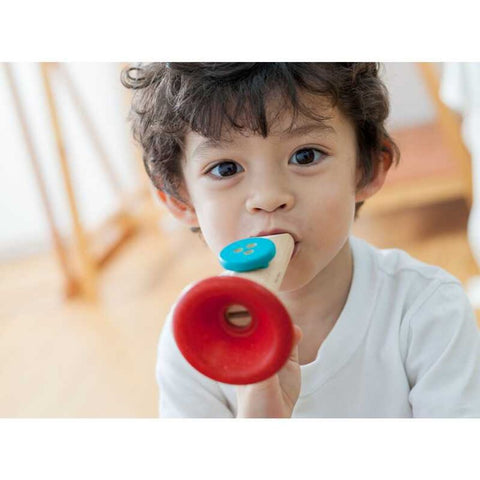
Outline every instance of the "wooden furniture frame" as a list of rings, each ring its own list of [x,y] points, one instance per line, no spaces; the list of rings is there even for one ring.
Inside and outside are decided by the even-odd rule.
[[[421,148],[414,146],[415,155],[421,162],[420,153],[423,147],[443,153],[439,159],[438,171],[432,171],[428,174],[419,170],[417,174],[413,169],[407,180],[396,177],[395,170],[387,178],[387,182],[380,192],[366,202],[362,210],[366,213],[380,213],[389,212],[397,208],[403,208],[416,207],[432,203],[462,198],[470,209],[472,202],[472,182],[471,157],[463,141],[461,133],[461,118],[441,101],[440,94],[440,85],[439,70],[435,63],[417,63],[416,66],[435,111],[434,123],[392,132],[393,137],[401,144],[404,140],[408,142],[412,135],[422,139],[425,145]],[[401,159],[399,169],[405,165]],[[444,165],[447,159],[449,166]],[[431,149],[427,142],[431,142]]]
[[[71,246],[61,235],[53,212],[52,203],[49,197],[45,179],[42,173],[38,152],[33,141],[33,136],[28,124],[27,110],[22,103],[11,65],[5,63],[4,66],[14,102],[15,110],[20,122],[22,132],[47,218],[57,257],[65,279],[65,293],[68,298],[79,296],[90,302],[98,302],[98,276],[101,269],[115,254],[125,242],[139,230],[140,218],[132,213],[132,207],[138,199],[151,199],[148,189],[144,186],[132,196],[125,192],[81,99],[65,66],[59,63],[41,63],[40,68],[42,83],[46,95],[51,127],[54,134],[64,188],[66,193],[73,232],[73,242]],[[120,206],[118,211],[92,232],[87,232],[82,222],[78,201],[72,180],[71,170],[66,152],[60,119],[56,105],[51,79],[54,73],[64,83],[96,150],[101,165]]]

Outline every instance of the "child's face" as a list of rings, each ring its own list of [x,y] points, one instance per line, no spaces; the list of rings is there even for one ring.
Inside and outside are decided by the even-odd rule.
[[[281,290],[293,290],[305,285],[330,264],[346,243],[354,218],[355,202],[366,199],[355,189],[360,174],[356,166],[356,139],[353,127],[337,109],[328,109],[332,119],[326,121],[329,130],[304,131],[288,137],[280,135],[290,124],[291,116],[280,119],[275,125],[271,134],[265,139],[259,135],[244,136],[238,133],[230,135],[231,142],[216,146],[204,146],[206,138],[192,132],[186,136],[183,169],[186,190],[206,243],[216,254],[229,243],[245,237],[265,235],[274,231],[283,231],[292,233],[296,241],[295,249]],[[313,120],[298,118],[297,125],[318,125]]]

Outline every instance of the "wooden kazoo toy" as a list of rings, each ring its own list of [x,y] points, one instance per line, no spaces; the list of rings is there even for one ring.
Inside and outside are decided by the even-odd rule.
[[[294,249],[294,239],[289,233],[261,237],[252,237],[237,241],[224,248],[218,256],[225,272],[220,275],[202,280],[194,284],[181,295],[173,311],[173,331],[175,340],[183,356],[199,372],[219,382],[238,385],[255,383],[267,379],[283,367],[291,352],[293,341],[293,325],[287,310],[276,295],[282,282]]]

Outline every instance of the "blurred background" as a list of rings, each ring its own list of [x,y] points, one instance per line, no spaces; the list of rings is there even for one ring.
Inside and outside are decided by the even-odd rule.
[[[0,417],[156,417],[158,393],[154,374],[157,342],[167,312],[183,288],[190,282],[221,272],[216,261],[197,235],[175,222],[155,200],[127,122],[130,94],[120,84],[121,63],[83,63],[49,64],[3,64],[0,70],[0,133],[2,145],[0,203]],[[353,232],[380,248],[402,248],[420,260],[441,266],[463,282],[475,308],[479,308],[480,217],[477,212],[477,174],[480,103],[480,64],[446,63],[385,63],[382,73],[390,93],[391,115],[387,126],[402,151],[400,165],[391,171],[385,188],[363,206]]]

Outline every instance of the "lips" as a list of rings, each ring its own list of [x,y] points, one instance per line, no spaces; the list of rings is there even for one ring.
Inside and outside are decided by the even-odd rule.
[[[298,236],[294,233],[290,231],[282,229],[273,229],[271,230],[263,230],[254,235],[251,235],[251,237],[259,237],[272,235],[286,233],[290,234],[293,238],[295,243],[299,243],[299,239]]]

